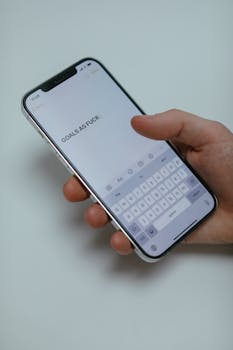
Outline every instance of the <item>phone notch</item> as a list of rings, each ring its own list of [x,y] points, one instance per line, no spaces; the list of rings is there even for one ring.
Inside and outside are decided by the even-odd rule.
[[[41,87],[42,91],[46,92],[52,89],[63,82],[71,77],[76,74],[77,74],[77,70],[75,66],[72,66],[67,69],[56,75],[50,79],[45,82]]]

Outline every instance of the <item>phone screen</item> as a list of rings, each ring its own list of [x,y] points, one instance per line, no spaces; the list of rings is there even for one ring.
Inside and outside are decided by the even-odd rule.
[[[110,215],[138,248],[147,256],[152,258],[159,257],[165,252],[213,210],[215,206],[215,199],[200,180],[167,142],[148,139],[138,134],[132,128],[130,122],[132,116],[143,113],[139,108],[101,64],[94,60],[88,59],[76,64],[77,73],[48,91],[43,91],[42,86],[27,95],[24,101],[24,107],[39,127],[48,137],[106,209]]]

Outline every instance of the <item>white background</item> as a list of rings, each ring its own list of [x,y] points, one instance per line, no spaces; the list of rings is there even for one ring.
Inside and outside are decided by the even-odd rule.
[[[0,69],[1,167],[0,294],[0,350],[127,349],[192,349],[231,350],[233,343],[232,329],[233,307],[232,295],[233,283],[233,247],[180,247],[155,266],[140,261],[136,256],[120,257],[110,249],[108,243],[112,227],[95,231],[85,224],[83,214],[90,202],[75,204],[68,203],[63,199],[61,188],[68,174],[22,116],[20,109],[20,99],[24,92],[86,55],[96,57],[106,65],[146,112],[152,113],[175,107],[185,109],[223,122],[232,129],[233,35],[233,1],[198,0],[194,1],[90,1],[0,1],[0,25],[1,61]]]

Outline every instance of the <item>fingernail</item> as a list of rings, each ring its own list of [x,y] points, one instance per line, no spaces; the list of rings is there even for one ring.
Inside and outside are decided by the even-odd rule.
[[[133,118],[146,119],[150,116],[147,115],[137,115],[133,116]]]

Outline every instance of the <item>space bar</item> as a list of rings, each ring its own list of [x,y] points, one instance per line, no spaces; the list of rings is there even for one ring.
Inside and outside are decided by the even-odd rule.
[[[184,197],[178,202],[164,214],[157,220],[153,223],[155,227],[158,231],[161,230],[167,225],[176,217],[187,208],[191,205],[190,201],[185,197]]]

